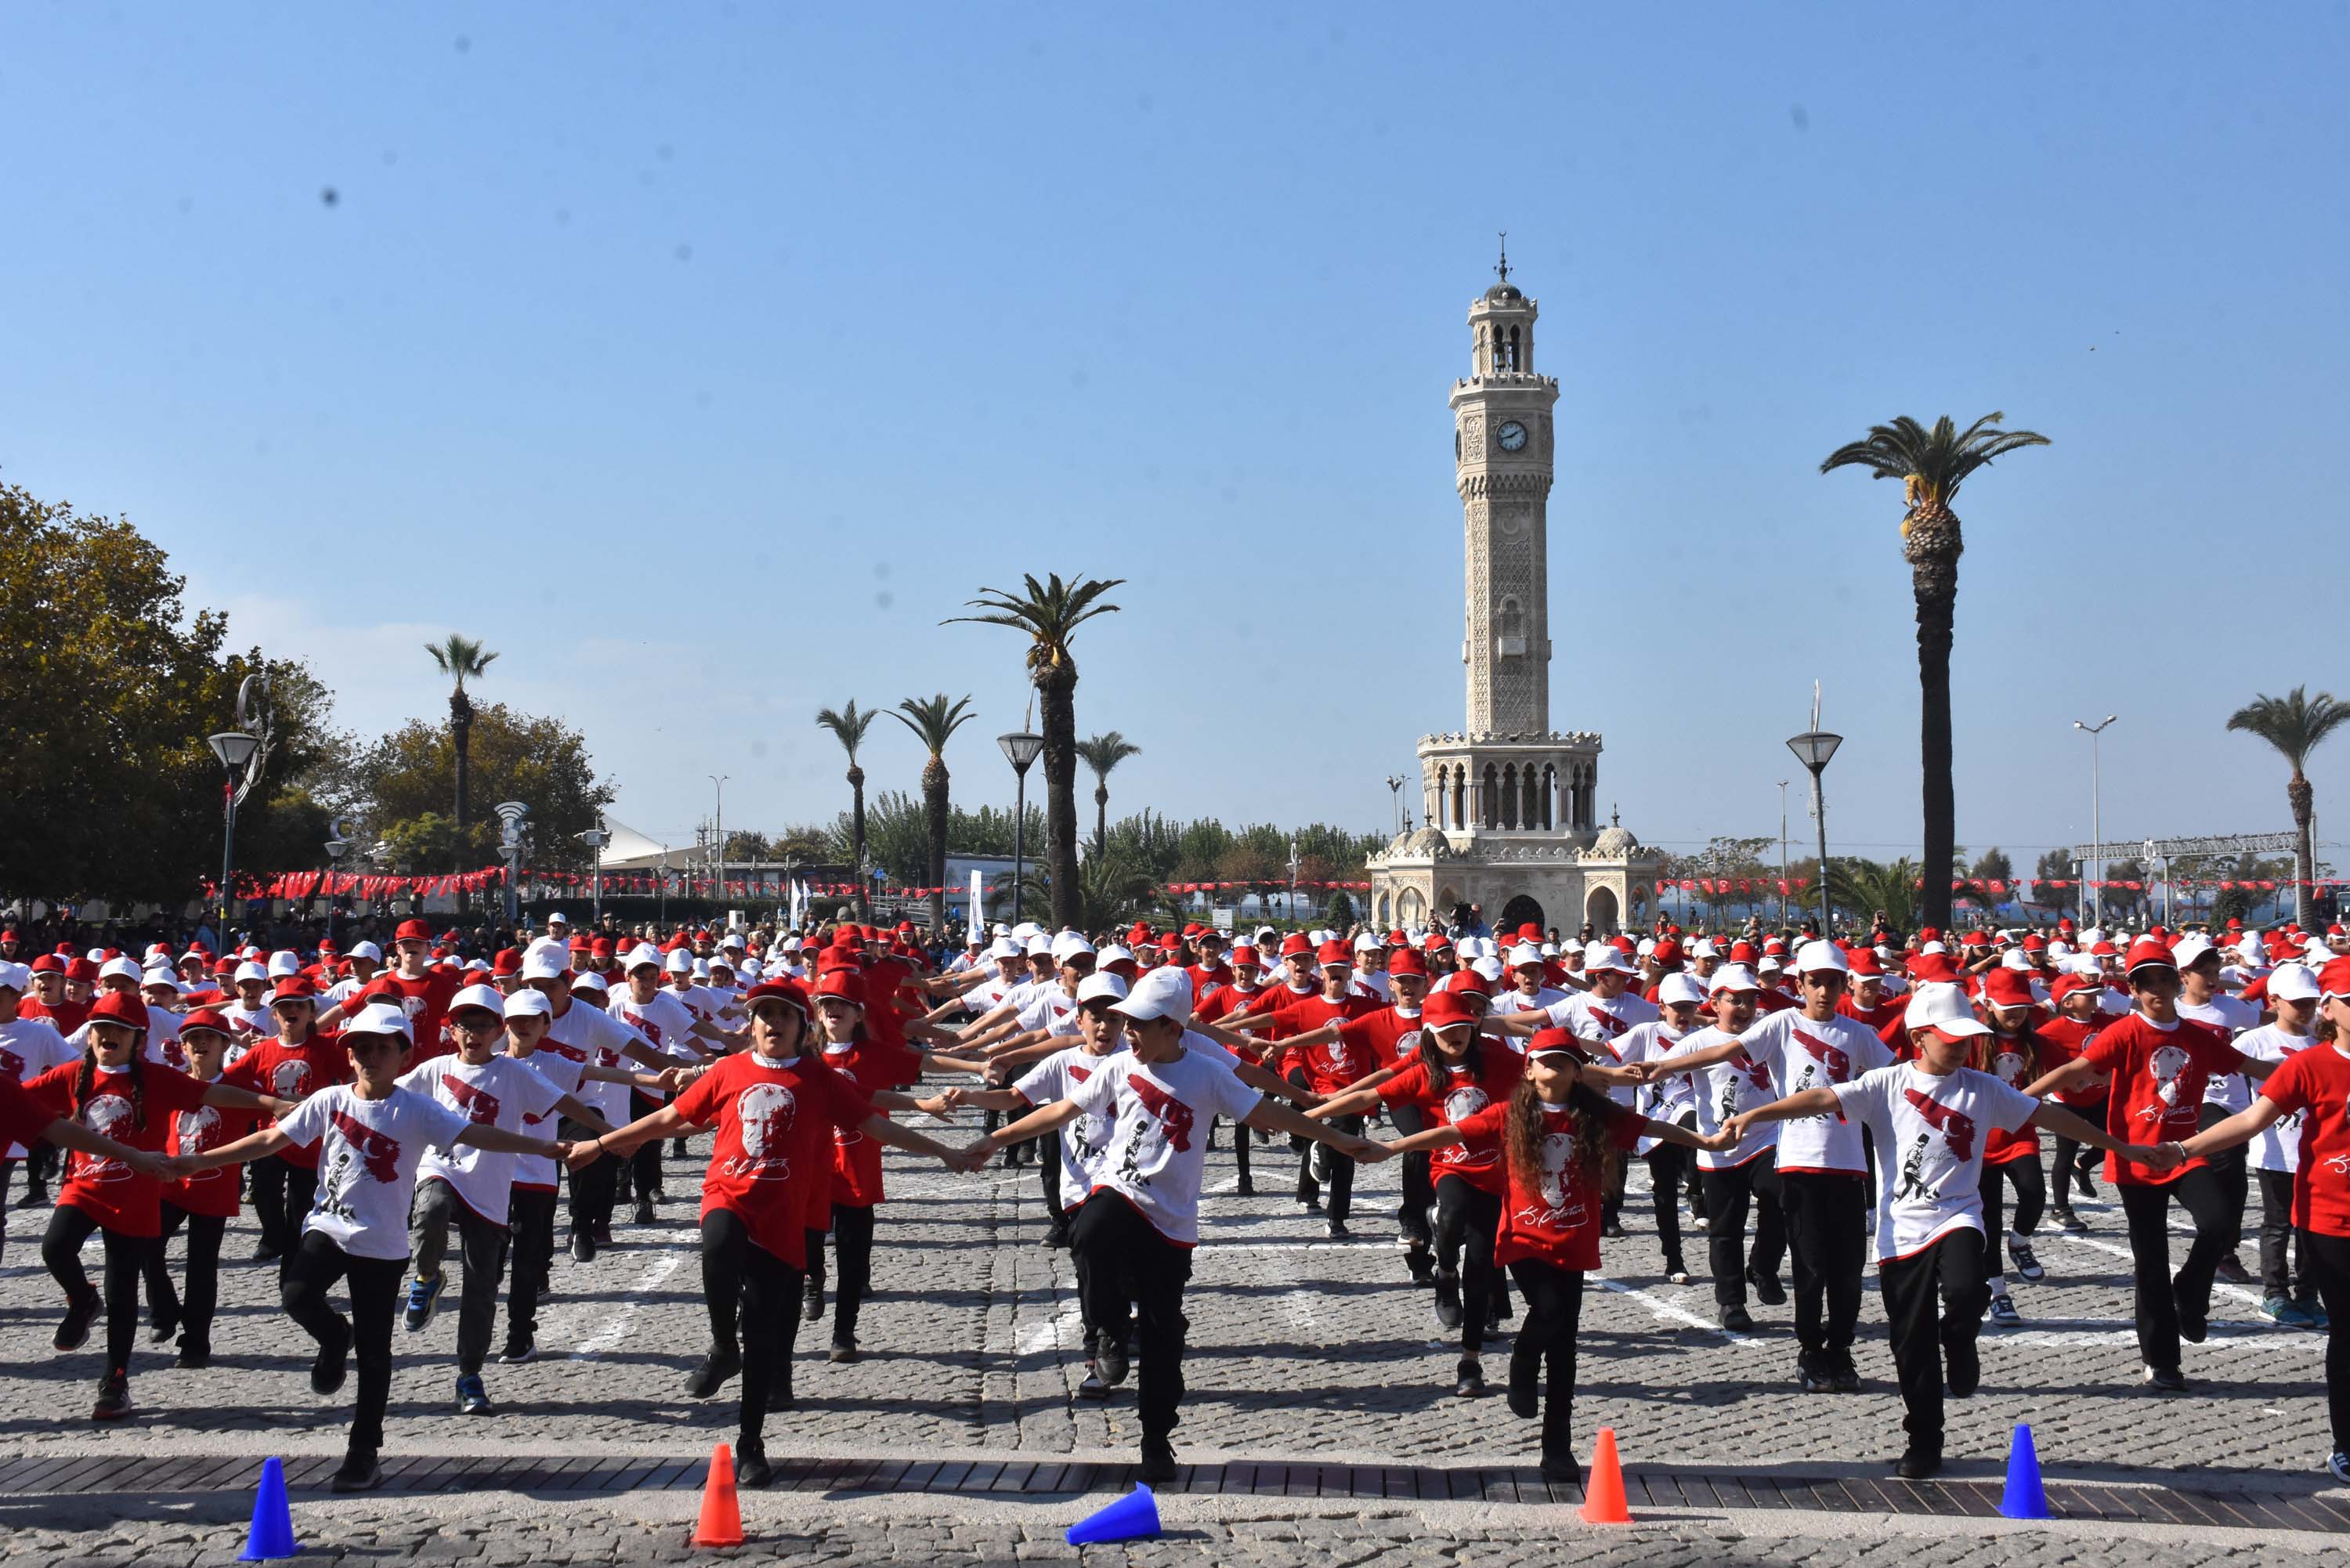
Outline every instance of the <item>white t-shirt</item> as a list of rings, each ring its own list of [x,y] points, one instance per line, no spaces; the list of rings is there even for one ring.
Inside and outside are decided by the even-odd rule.
[[[1186,1247],[1198,1244],[1198,1204],[1211,1118],[1220,1115],[1238,1123],[1254,1111],[1263,1096],[1235,1075],[1229,1053],[1211,1047],[1211,1052],[1189,1048],[1173,1062],[1146,1065],[1130,1051],[1116,1054],[1087,1082],[1072,1085],[1066,1098],[1082,1112],[1109,1116],[1113,1125],[1094,1177],[1095,1191],[1114,1193],[1132,1204],[1168,1241]]]
[[[2252,1139],[2249,1148],[2250,1164],[2256,1169],[2291,1173],[2298,1169],[2302,1124],[2304,1113],[2296,1111],[2280,1117]],[[2246,1057],[2277,1063],[2314,1043],[2311,1036],[2291,1034],[2273,1023],[2247,1031],[2232,1043]]]
[[[427,1095],[400,1087],[381,1100],[363,1100],[350,1085],[332,1085],[312,1094],[277,1125],[296,1145],[319,1141],[317,1195],[303,1229],[327,1236],[354,1256],[405,1262],[410,1255],[408,1223],[418,1168],[429,1145],[450,1146],[473,1125],[466,1117]]]
[[[1660,1008],[1627,988],[1622,995],[1611,1002],[1600,998],[1596,992],[1576,992],[1566,994],[1546,1009],[1553,1026],[1567,1029],[1577,1039],[1607,1045],[1613,1054],[1615,1042],[1636,1025],[1660,1020]]]
[[[1045,991],[1034,995],[1021,1010],[1015,1022],[1022,1033],[1041,1030],[1055,1035],[1075,1035],[1077,1032],[1076,1021],[1078,1010],[1076,998],[1057,983]]]
[[[1562,1002],[1583,993],[1568,992],[1550,986],[1539,986],[1531,996],[1521,990],[1513,989],[1496,999],[1491,1010],[1494,1013],[1505,1015],[1513,1012],[1539,1011],[1548,1012]]]
[[[1065,1210],[1083,1203],[1093,1189],[1115,1124],[1105,1111],[1090,1110],[1060,1127],[1061,1152],[1060,1198]],[[1030,1071],[1011,1086],[1035,1107],[1070,1098],[1074,1091],[1125,1051],[1121,1050],[1097,1057],[1078,1047],[1066,1048],[1035,1064]]]
[[[587,1063],[571,1054],[541,1047],[528,1056],[509,1058],[536,1072],[556,1089],[558,1100],[565,1096],[577,1096]],[[515,1155],[514,1185],[546,1189],[559,1185],[556,1162],[546,1157],[530,1154]],[[534,1116],[525,1114],[518,1129],[533,1137],[556,1137],[556,1117],[550,1112]]]
[[[1750,1026],[1739,1038],[1748,1056],[1769,1069],[1775,1099],[1853,1080],[1872,1070],[1890,1064],[1895,1058],[1875,1033],[1853,1019],[1839,1015],[1817,1023],[1791,1008],[1771,1013]],[[1778,1168],[1781,1172],[1863,1174],[1867,1165],[1857,1123],[1833,1114],[1788,1120],[1779,1124]]]
[[[1636,1097],[1625,1101],[1626,1088],[1612,1089],[1609,1096],[1632,1106],[1649,1119],[1674,1124],[1694,1110],[1696,1091],[1691,1074],[1674,1074],[1630,1092]],[[1661,1020],[1636,1025],[1615,1043],[1619,1063],[1629,1064],[1662,1057],[1681,1044],[1681,1038],[1669,1034],[1667,1023]],[[1645,1155],[1652,1150],[1659,1140],[1644,1135],[1636,1152]]]
[[[1765,1105],[1776,1098],[1769,1068],[1742,1054],[1688,1075],[1695,1083],[1694,1099],[1699,1132],[1709,1136],[1720,1130],[1731,1116]],[[1775,1148],[1783,1123],[1751,1125],[1741,1141],[1725,1151],[1697,1150],[1700,1169],[1731,1169]],[[1668,1060],[1737,1038],[1711,1024],[1695,1030],[1665,1054]]]
[[[1390,975],[1382,971],[1357,971],[1353,981],[1355,989],[1375,997],[1384,1005],[1392,1005],[1394,998]]]
[[[246,1047],[275,1035],[275,1031],[267,1005],[246,1009],[240,1002],[233,1002],[218,1009],[232,1025],[234,1044]]]
[[[27,1082],[41,1074],[79,1060],[83,1054],[72,1046],[47,1019],[21,1018],[0,1023],[0,1077],[17,1084]],[[27,1154],[25,1146],[10,1143],[0,1154],[0,1158],[21,1159]]]
[[[2215,991],[2210,1002],[2198,1004],[2180,999],[2177,1004],[2178,1016],[2217,1027],[2231,1039],[2258,1025],[2259,1011],[2238,998]],[[2250,1107],[2251,1089],[2242,1074],[2211,1074],[2207,1079],[2202,1103],[2221,1107],[2230,1114]]]
[[[1981,1181],[1986,1130],[2019,1131],[2041,1103],[1983,1072],[1963,1067],[1939,1078],[1906,1062],[1878,1068],[1832,1089],[1848,1114],[1871,1128],[1877,1168],[1877,1256],[1880,1261],[1910,1257],[1958,1227],[1982,1231]]]
[[[401,1086],[430,1096],[474,1124],[537,1136],[536,1127],[565,1093],[530,1064],[501,1054],[478,1067],[467,1065],[456,1054],[434,1058],[400,1077]],[[519,1156],[467,1144],[452,1148],[431,1147],[419,1166],[419,1176],[442,1179],[483,1219],[504,1225]]]
[[[686,1063],[701,1063],[702,1054],[690,1041],[698,1020],[691,1008],[672,992],[658,992],[649,1002],[638,1003],[626,987],[614,995],[606,1011],[636,1031],[657,1048]]]
[[[583,1054],[588,1064],[610,1069],[621,1067],[628,1060],[621,1053],[631,1044],[650,1045],[634,1028],[606,1012],[574,996],[567,1012],[551,1020],[546,1040]],[[629,1085],[613,1082],[594,1082],[583,1085],[577,1095],[616,1126],[623,1126],[632,1119],[629,1109]]]

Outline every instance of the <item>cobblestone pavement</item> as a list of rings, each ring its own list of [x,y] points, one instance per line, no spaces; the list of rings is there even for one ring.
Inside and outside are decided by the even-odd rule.
[[[1353,1242],[1335,1242],[1287,1197],[1295,1159],[1281,1144],[1256,1149],[1257,1197],[1234,1196],[1228,1127],[1209,1170],[1211,1196],[1190,1294],[1189,1394],[1177,1439],[1182,1459],[1305,1457],[1339,1462],[1531,1462],[1534,1433],[1493,1398],[1462,1402],[1450,1394],[1453,1355],[1393,1247],[1396,1166],[1360,1172]],[[963,1177],[893,1153],[858,1366],[827,1365],[831,1316],[799,1332],[795,1409],[770,1418],[767,1444],[776,1457],[993,1451],[1128,1458],[1137,1440],[1130,1396],[1100,1406],[1073,1398],[1082,1369],[1068,1255],[1043,1248],[1040,1189],[1033,1168]],[[1981,1395],[1951,1407],[1950,1449],[1960,1474],[1996,1475],[2015,1422],[2030,1421],[2052,1476],[2193,1471],[2196,1485],[2323,1483],[2322,1338],[2262,1324],[2251,1293],[2220,1286],[2210,1342],[2186,1351],[2193,1393],[2165,1400],[2139,1392],[2119,1210],[2085,1201],[2085,1238],[2042,1237],[2048,1282],[2015,1287],[2026,1327],[1985,1333]],[[584,1265],[558,1257],[536,1364],[487,1369],[495,1415],[461,1417],[452,1407],[455,1287],[425,1334],[399,1334],[387,1454],[598,1453],[691,1458],[733,1433],[732,1402],[687,1400],[678,1386],[707,1343],[692,1225],[706,1137],[687,1161],[670,1161],[658,1224],[616,1228],[622,1244]],[[1758,1333],[1733,1337],[1715,1329],[1710,1283],[1667,1284],[1637,1167],[1625,1240],[1609,1242],[1584,1316],[1577,1438],[1613,1425],[1627,1462],[1859,1469],[1877,1476],[1900,1449],[1899,1410],[1874,1294],[1864,1305],[1861,1396],[1806,1397],[1794,1392],[1788,1308],[1754,1306]],[[143,1339],[132,1377],[136,1418],[111,1429],[84,1418],[99,1369],[96,1348],[59,1357],[47,1345],[62,1303],[36,1256],[46,1212],[11,1211],[0,1301],[0,1454],[336,1454],[341,1448],[348,1405],[307,1390],[307,1342],[276,1309],[274,1265],[252,1263],[249,1220],[230,1231],[213,1368],[182,1373]],[[970,1547],[974,1562],[1033,1554],[1020,1526]],[[815,1555],[856,1554],[853,1519],[804,1544]],[[1388,1539],[1365,1521],[1340,1561],[1379,1561]],[[0,1499],[0,1517],[23,1527],[44,1522],[39,1500]],[[197,1555],[203,1532],[187,1531],[170,1551]],[[1426,1554],[1486,1557],[1458,1540]],[[379,1517],[336,1502],[337,1521]],[[1507,1558],[1505,1536],[1478,1536]]]

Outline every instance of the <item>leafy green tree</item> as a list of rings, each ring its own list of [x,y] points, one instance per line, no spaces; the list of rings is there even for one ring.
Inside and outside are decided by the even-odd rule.
[[[530,808],[525,824],[530,844],[526,865],[542,869],[585,871],[592,863],[591,852],[576,838],[597,823],[617,795],[611,782],[598,780],[584,737],[556,719],[522,714],[501,703],[474,709],[471,720],[472,774],[488,799],[520,801]],[[460,830],[450,816],[445,830],[426,830],[422,819],[439,816],[455,757],[450,730],[416,719],[369,747],[357,766],[365,818],[377,837],[411,846],[421,858],[412,868],[418,873],[475,869],[496,864],[500,828],[494,821],[471,821]]]
[[[1921,870],[1918,861],[1906,857],[1886,864],[1856,857],[1831,857],[1826,884],[1832,909],[1842,909],[1855,924],[1865,927],[1880,915],[1893,930],[1906,934],[1927,923],[1919,884]]]

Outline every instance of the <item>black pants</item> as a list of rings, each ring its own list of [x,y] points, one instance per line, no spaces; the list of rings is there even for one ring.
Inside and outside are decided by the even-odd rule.
[[[161,1202],[161,1233],[143,1268],[151,1315],[158,1321],[179,1320],[183,1345],[192,1349],[208,1352],[217,1300],[218,1261],[227,1221],[223,1216],[191,1214],[166,1199]],[[184,1299],[175,1291],[165,1255],[165,1245],[184,1225],[188,1233],[186,1251],[186,1288]]]
[[[1323,1185],[1313,1177],[1313,1164],[1317,1149],[1326,1157],[1327,1173],[1327,1217],[1334,1223],[1342,1223],[1350,1214],[1355,1160],[1313,1140],[1304,1140],[1305,1147],[1300,1151],[1296,1191],[1298,1201],[1308,1202],[1319,1198]],[[1327,1117],[1327,1126],[1350,1136],[1359,1136],[1365,1124],[1362,1116],[1351,1115]]]
[[[2098,1150],[2058,1134],[2054,1142],[2054,1179],[2053,1207],[2060,1215],[2071,1212],[2075,1171],[2082,1153],[2086,1152],[2094,1161],[2098,1156]],[[2100,1128],[2105,1126],[2108,1108],[2107,1100],[2102,1097],[2092,1103],[2064,1106]]]
[[[714,1352],[739,1348],[743,1365],[739,1437],[744,1441],[761,1439],[768,1408],[789,1408],[793,1401],[791,1355],[797,1327],[805,1272],[754,1243],[744,1219],[729,1210],[712,1210],[702,1220],[702,1275]]]
[[[1095,1334],[1098,1326],[1095,1314],[1097,1286],[1092,1255],[1084,1245],[1085,1231],[1080,1222],[1083,1215],[1095,1200],[1090,1197],[1066,1211],[1071,1262],[1085,1340],[1083,1359],[1089,1367],[1096,1362]],[[1236,1141],[1245,1142],[1249,1128],[1235,1127]],[[1119,1201],[1113,1197],[1105,1197],[1102,1201]]]
[[[1037,1163],[1044,1204],[1053,1227],[1066,1231],[1067,1215],[1060,1199],[1062,1168],[1061,1135],[1057,1130],[1039,1137],[1036,1141],[1039,1157]]]
[[[1243,1122],[1233,1125],[1233,1149],[1239,1186],[1253,1192],[1253,1173],[1251,1164],[1252,1129]]]
[[[1602,1225],[1604,1231],[1612,1231],[1620,1227],[1620,1215],[1627,1190],[1627,1163],[1620,1158],[1610,1161],[1607,1165],[1602,1196]]]
[[[1981,1318],[1990,1298],[1982,1272],[1985,1241],[1981,1232],[1962,1226],[1908,1257],[1878,1262],[1880,1293],[1906,1413],[1904,1426],[1913,1449],[1939,1454],[1944,1443],[1944,1363],[1973,1368]]]
[[[348,1443],[351,1452],[373,1454],[384,1444],[383,1420],[390,1385],[392,1324],[408,1261],[352,1256],[331,1239],[312,1231],[303,1234],[290,1257],[281,1293],[284,1309],[323,1349],[353,1352],[358,1374],[357,1405]],[[328,1293],[338,1282],[347,1282],[352,1314],[348,1321],[329,1302]]]
[[[1744,1304],[1747,1271],[1775,1276],[1785,1253],[1785,1233],[1774,1151],[1767,1151],[1735,1167],[1705,1170],[1704,1193],[1708,1207],[1708,1253],[1718,1306]],[[1751,1254],[1745,1245],[1744,1229],[1751,1200],[1756,1217]]]
[[[1429,1153],[1422,1151],[1401,1156],[1400,1181],[1401,1196],[1397,1216],[1399,1231],[1416,1251],[1428,1249],[1433,1239],[1430,1210],[1437,1198]],[[1426,1114],[1419,1106],[1398,1103],[1388,1107],[1388,1113],[1399,1137],[1410,1137],[1425,1129],[1427,1123]]]
[[[148,1259],[161,1246],[157,1239],[130,1236],[104,1229],[103,1299],[105,1311],[107,1370],[128,1372],[136,1338],[140,1285]],[[54,1209],[41,1246],[44,1262],[72,1304],[82,1303],[97,1293],[79,1259],[80,1250],[92,1233],[102,1230],[98,1219],[77,1207],[62,1204]]]
[[[1461,1281],[1462,1309],[1461,1351],[1467,1357],[1478,1356],[1492,1308],[1492,1293],[1496,1280],[1493,1253],[1502,1205],[1501,1198],[1476,1188],[1460,1175],[1447,1175],[1435,1183],[1437,1215],[1434,1241],[1440,1272],[1447,1276],[1458,1272]]]
[[[833,1203],[830,1233],[835,1256],[835,1290],[834,1344],[855,1345],[861,1304],[870,1288],[872,1246],[876,1211],[874,1207]],[[820,1281],[824,1278],[822,1261],[827,1237],[826,1231],[810,1230],[805,1233],[809,1267],[806,1277]]]
[[[1510,1386],[1514,1395],[1535,1389],[1538,1378],[1547,1372],[1542,1390],[1542,1453],[1547,1460],[1573,1462],[1572,1410],[1576,1372],[1576,1344],[1584,1292],[1584,1274],[1534,1260],[1519,1260],[1509,1267],[1527,1302],[1528,1311],[1511,1355]]]
[[[2233,1229],[2222,1184],[2214,1169],[2193,1168],[2167,1183],[2122,1185],[2119,1189],[2126,1218],[2134,1262],[2135,1310],[2138,1344],[2145,1365],[2161,1370],[2177,1372],[2180,1366],[2179,1303],[2185,1302],[2198,1316],[2207,1312],[2216,1265],[2232,1244]],[[2194,1224],[2194,1239],[2174,1279],[2169,1263],[2168,1211],[2173,1198],[2187,1210]]]
[[[2262,1217],[2259,1238],[2262,1284],[2264,1296],[2281,1296],[2305,1302],[2312,1293],[2309,1233],[2297,1231],[2292,1221],[2292,1203],[2294,1177],[2293,1172],[2262,1169],[2256,1172],[2262,1198]]]
[[[1139,1320],[1136,1334],[1139,1416],[1144,1438],[1164,1440],[1177,1424],[1184,1383],[1180,1366],[1188,1322],[1181,1310],[1182,1294],[1191,1271],[1191,1251],[1168,1241],[1131,1204],[1111,1192],[1092,1197],[1076,1215],[1074,1246],[1088,1260],[1092,1293],[1091,1316],[1098,1331],[1126,1336],[1130,1320]]]
[[[427,1281],[441,1277],[451,1228],[457,1230],[462,1261],[457,1340],[459,1374],[479,1374],[486,1360],[495,1320],[497,1301],[509,1248],[508,1227],[489,1220],[465,1203],[450,1183],[430,1177],[419,1181],[412,1202],[410,1232],[415,1277]]]
[[[317,1182],[316,1168],[291,1164],[281,1154],[264,1157],[250,1163],[251,1183],[250,1196],[263,1246],[278,1257],[281,1287],[287,1276],[291,1257],[303,1234],[303,1224],[314,1203]]]
[[[2217,1182],[2223,1204],[2222,1229],[2225,1241],[2220,1250],[2222,1254],[2232,1254],[2241,1244],[2249,1196],[2248,1147],[2240,1144],[2207,1156],[2207,1163]],[[2215,1126],[2235,1113],[2206,1101],[2199,1115],[2199,1130]]]
[[[1799,1364],[1806,1369],[1834,1370],[1849,1364],[1863,1292],[1862,1282],[1867,1249],[1865,1182],[1859,1174],[1779,1173],[1785,1234],[1792,1259],[1794,1322],[1799,1346]]]
[[[660,1197],[662,1190],[660,1140],[656,1138],[646,1141],[631,1155],[627,1162],[634,1194],[638,1199]],[[660,1108],[667,1102],[649,1096],[632,1088],[630,1092],[631,1119],[639,1119]]]
[[[1692,1175],[1689,1150],[1678,1145],[1659,1142],[1645,1158],[1651,1183],[1654,1217],[1665,1270],[1669,1273],[1685,1271],[1679,1212],[1680,1194],[1684,1179]]]
[[[586,1230],[591,1236],[610,1225],[617,1195],[619,1162],[609,1158],[597,1160],[584,1168],[568,1171],[568,1220],[574,1234]],[[560,1125],[559,1137],[572,1141],[589,1141],[596,1136],[592,1129],[566,1118]]]
[[[2314,1290],[2330,1321],[2325,1364],[2328,1405],[2334,1449],[2350,1453],[2350,1239],[2304,1231],[2299,1235],[2306,1280]]]
[[[547,1282],[554,1250],[554,1223],[558,1196],[553,1189],[515,1186],[508,1198],[513,1276],[508,1297],[509,1338],[535,1336],[537,1307]]]

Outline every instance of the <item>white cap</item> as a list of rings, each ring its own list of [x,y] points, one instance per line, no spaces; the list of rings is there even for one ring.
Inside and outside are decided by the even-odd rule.
[[[721,937],[719,944],[721,948],[730,947],[739,950],[745,949],[747,945],[745,939],[740,932],[730,929]]]
[[[1596,941],[1586,945],[1583,950],[1584,967],[1586,973],[1604,971],[1632,972],[1633,965],[1622,951],[1611,943]]]
[[[2278,964],[2268,977],[2267,992],[2272,999],[2298,1001],[2316,999],[2322,993],[2316,974],[2306,965],[2290,961]]]
[[[699,980],[707,980],[711,978],[711,968],[707,961],[697,957],[692,960],[691,972],[693,977]]]
[[[1030,957],[1038,956],[1055,957],[1054,943],[1052,940],[1040,933],[1026,940],[1024,954]]]
[[[503,999],[503,1015],[509,1019],[525,1016],[552,1017],[552,1002],[543,992],[523,986]]]
[[[269,976],[259,963],[248,961],[240,963],[234,973],[233,983],[241,984],[250,981],[267,982]]]
[[[663,964],[665,971],[671,974],[691,974],[692,968],[692,957],[685,949],[681,948],[670,951]]]
[[[1522,942],[1508,950],[1507,962],[1508,968],[1514,969],[1528,965],[1542,966],[1544,960],[1540,949],[1536,944]]]
[[[1009,934],[1015,941],[1024,944],[1034,938],[1044,934],[1041,927],[1032,921],[1022,921],[1012,929]]]
[[[1503,972],[1500,961],[1492,957],[1481,957],[1469,966],[1470,971],[1490,982],[1498,982],[1502,980]]]
[[[574,973],[571,977],[571,987],[574,992],[590,992],[602,995],[608,995],[608,983],[600,972],[590,970]]]
[[[803,950],[805,944],[800,937],[794,935],[785,938],[780,944],[780,950],[786,952],[797,952]],[[975,931],[973,945],[978,945],[977,933]]]
[[[2045,950],[2046,956],[2052,962],[2062,960],[2071,955],[2073,950],[2071,947],[2061,940],[2051,940],[2047,944]]]
[[[367,1005],[343,1025],[343,1034],[369,1034],[396,1035],[413,1044],[413,1026],[400,1006],[388,1002],[376,1002]]]
[[[1658,983],[1658,1001],[1660,1004],[1672,1003],[1702,1003],[1706,999],[1705,985],[1695,977],[1681,971],[1674,971],[1664,975]]]
[[[1747,965],[1734,962],[1722,964],[1709,980],[1710,992],[1727,991],[1759,991],[1761,987],[1755,971]]]
[[[1112,963],[1122,961],[1132,961],[1134,954],[1122,945],[1113,942],[1103,947],[1097,952],[1097,973],[1106,969]]]
[[[2178,969],[2182,971],[2216,950],[2208,940],[2199,935],[2190,935],[2182,939],[2172,950],[2172,960]]]
[[[1379,938],[1368,929],[1357,934],[1352,947],[1357,952],[1379,950],[1383,945]]]
[[[0,988],[12,989],[21,993],[28,990],[31,982],[31,972],[29,965],[0,960]]]
[[[999,937],[990,946],[987,955],[990,960],[998,961],[1008,959],[1016,959],[1022,956],[1022,947],[1008,937]]]
[[[735,968],[734,961],[723,950],[712,954],[707,961],[707,968],[713,972],[723,969],[733,974]]]
[[[1989,1027],[1975,1017],[1964,990],[1955,983],[1935,982],[1919,985],[1909,1001],[1904,1017],[1904,1029],[1931,1028],[1948,1039],[1991,1033]]]
[[[167,986],[176,992],[181,990],[180,982],[174,971],[167,965],[144,970],[141,976],[140,986]]]
[[[2014,971],[2030,971],[2033,968],[2029,953],[2019,947],[2009,949],[2001,958],[2001,967]]]
[[[1715,944],[1711,938],[1700,938],[1690,948],[1690,957],[1710,959],[1719,956]]]
[[[1091,943],[1083,936],[1074,933],[1064,933],[1052,939],[1049,944],[1050,954],[1057,964],[1076,954],[1094,954],[1096,950]]]
[[[1803,944],[1797,950],[1795,957],[1795,969],[1800,973],[1826,971],[1848,973],[1850,966],[1845,953],[1833,941],[1814,940]]]
[[[1119,976],[1105,972],[1096,972],[1086,977],[1078,985],[1076,999],[1080,1007],[1088,1002],[1107,997],[1114,1002],[1125,1001],[1128,993],[1127,982]]]
[[[137,962],[127,957],[119,957],[102,964],[99,971],[100,979],[121,977],[139,982],[142,977],[142,971]]]
[[[1127,997],[1114,1004],[1114,1010],[1135,1020],[1170,1018],[1183,1023],[1190,1020],[1192,1005],[1191,985],[1187,972],[1172,966],[1162,966],[1145,974],[1134,984]]]
[[[462,967],[466,972],[478,971],[487,972],[491,967],[488,961],[478,956],[466,961]]]
[[[524,957],[520,971],[521,979],[525,982],[538,980],[560,978],[569,973],[567,953],[559,947],[535,946]]]
[[[446,1010],[448,1013],[469,1008],[487,1011],[494,1014],[504,1014],[506,998],[492,985],[476,983],[463,988],[452,996]],[[532,991],[533,995],[542,994]]]
[[[551,926],[558,923],[567,925],[570,923],[566,916],[558,911],[550,914],[547,919],[547,924]]]
[[[629,951],[622,965],[624,971],[632,971],[646,964],[659,969],[663,961],[660,953],[650,943],[639,943]]]
[[[1949,950],[1946,945],[1939,941],[1930,941],[1922,945],[1919,950],[1919,956],[1947,954]]]
[[[271,953],[268,960],[267,973],[272,978],[278,978],[300,973],[302,967],[298,955],[289,950],[280,950]]]
[[[375,942],[364,940],[355,944],[349,950],[347,956],[355,959],[362,958],[380,964],[384,961],[380,948]]]

